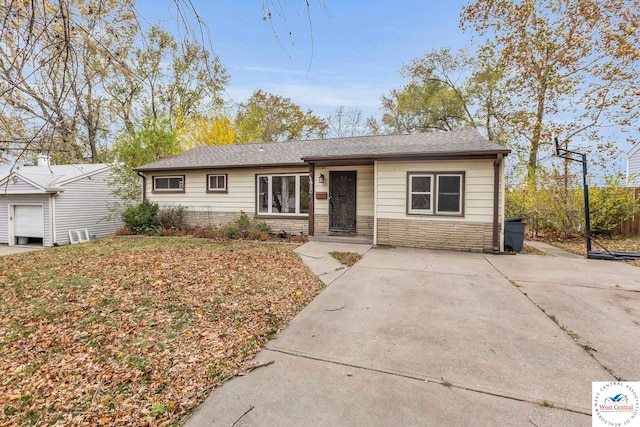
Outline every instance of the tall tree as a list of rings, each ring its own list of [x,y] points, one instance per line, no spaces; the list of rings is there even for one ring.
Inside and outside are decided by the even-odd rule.
[[[640,44],[636,27],[640,19],[640,0],[584,0],[579,2],[568,0],[509,0],[490,2],[476,0],[464,8],[461,26],[473,28],[488,40],[483,50],[485,55],[495,58],[500,68],[504,70],[510,111],[506,117],[514,133],[524,140],[528,149],[527,164],[530,178],[534,178],[540,159],[539,153],[554,131],[559,132],[565,141],[579,135],[591,141],[603,143],[606,136],[598,130],[610,126],[628,127],[638,119],[640,112],[636,85],[639,77],[637,56]]]
[[[235,123],[239,143],[263,142],[320,138],[325,136],[328,126],[325,120],[313,114],[311,110],[303,111],[301,107],[294,103],[288,98],[262,91],[258,89],[252,95],[246,103],[241,104],[236,114]]]
[[[122,213],[129,203],[140,200],[142,191],[138,175],[134,172],[133,168],[180,153],[184,149],[178,139],[176,133],[172,130],[170,120],[166,118],[145,117],[135,127],[134,133],[125,133],[117,142],[113,150],[114,157],[116,161],[113,166],[113,176],[110,183],[112,193],[122,199],[123,203],[117,203],[112,207],[113,213]]]
[[[82,161],[86,155],[94,162],[98,162],[98,147],[109,122],[103,113],[104,93],[100,88],[109,76],[117,74],[122,65],[121,59],[130,47],[129,35],[135,23],[134,16],[128,12],[129,3],[124,0],[97,0],[89,2],[74,0],[56,1],[44,0],[36,2],[6,1],[0,4],[0,15],[4,17],[0,30],[0,87],[2,111],[21,123],[19,136],[13,129],[4,128],[2,133],[15,141],[26,141],[22,148],[46,151],[66,151],[71,160]]]
[[[502,73],[495,65],[482,58],[473,58],[464,50],[453,52],[448,48],[442,48],[428,53],[411,61],[409,65],[403,66],[402,73],[410,81],[400,89],[394,89],[382,98],[383,117],[382,122],[391,131],[401,133],[426,132],[437,130],[448,131],[470,126],[484,128],[489,138],[498,141],[504,140],[499,122],[502,94]]]
[[[169,118],[173,127],[178,131],[181,126],[187,125],[192,118],[200,117],[210,110],[218,109],[222,103],[221,94],[229,79],[227,72],[217,56],[213,56],[200,45],[189,40],[179,44],[174,36],[157,26],[152,26],[145,36],[145,46],[136,49],[131,58],[132,67],[120,75],[119,79],[107,88],[112,97],[112,104],[125,125],[125,130],[131,133],[134,121],[142,117],[161,118]]]

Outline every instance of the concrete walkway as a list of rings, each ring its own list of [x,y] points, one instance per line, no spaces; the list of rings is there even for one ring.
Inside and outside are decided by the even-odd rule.
[[[351,269],[340,269],[327,255],[330,250],[346,250],[315,241],[297,249],[303,259],[329,286],[291,322],[289,326],[257,356],[256,363],[274,362],[217,389],[185,425],[190,426],[379,426],[402,425],[438,426],[485,425],[526,426],[591,426],[591,382],[614,380],[614,375],[631,381],[640,378],[637,356],[640,351],[640,269],[624,264],[569,257],[524,255],[504,256],[395,248],[354,247],[349,250],[364,253],[363,259]],[[586,341],[594,357],[583,349]]]

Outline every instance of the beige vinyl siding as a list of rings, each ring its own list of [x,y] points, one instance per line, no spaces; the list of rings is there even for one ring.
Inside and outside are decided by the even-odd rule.
[[[54,198],[56,244],[64,245],[69,243],[68,231],[72,229],[81,229],[86,228],[90,234],[94,234],[99,238],[112,235],[119,228],[123,226],[119,215],[112,215],[108,207],[116,201],[106,180],[110,177],[110,170],[105,170],[89,177],[84,177],[64,185],[64,191],[57,194]]]
[[[205,211],[239,213],[243,211],[247,213],[255,213],[256,199],[256,175],[284,174],[289,173],[293,174],[308,173],[307,167],[295,168],[232,169],[222,170],[218,169],[180,172],[150,172],[146,174],[146,194],[149,201],[157,203],[162,207],[180,205],[191,211]],[[179,176],[185,175],[184,192],[153,192],[152,182],[154,176]],[[208,174],[227,174],[227,193],[207,193],[207,178]]]
[[[356,212],[357,216],[373,216],[374,212],[374,178],[373,180],[374,170],[373,165],[369,166],[359,166],[321,167],[316,167],[315,172],[315,192],[326,192],[329,196],[329,177],[330,171],[356,171],[356,179],[357,183],[356,192]],[[323,215],[328,215],[328,199],[316,199],[314,203],[314,209],[316,214]],[[325,179],[323,184],[318,184],[318,178],[320,174],[324,175]]]
[[[378,161],[378,181],[377,210],[378,218],[423,220],[436,221],[461,221],[481,223],[493,222],[493,160],[466,160],[464,161],[432,161],[410,162]],[[407,215],[407,172],[465,172],[464,203],[464,217],[460,217],[440,215]]]
[[[5,244],[9,244],[9,205],[34,204],[43,206],[44,226],[43,246],[52,246],[51,225],[50,194],[42,194],[40,191],[40,194],[26,195],[0,195],[0,243]]]

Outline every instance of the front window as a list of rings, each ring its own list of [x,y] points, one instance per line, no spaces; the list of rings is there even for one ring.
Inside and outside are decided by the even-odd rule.
[[[184,191],[184,176],[154,176],[153,179],[153,190],[156,191],[173,192],[177,191],[181,192]]]
[[[280,214],[293,215],[308,214],[309,210],[309,176],[306,174],[298,174],[294,175],[264,175],[258,176],[257,182],[258,214]]]
[[[414,172],[408,173],[407,188],[407,214],[448,215],[463,215],[463,200],[464,172],[446,173]]]

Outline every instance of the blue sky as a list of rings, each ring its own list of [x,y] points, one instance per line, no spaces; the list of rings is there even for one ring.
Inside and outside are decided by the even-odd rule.
[[[263,20],[264,13],[261,0],[191,0],[210,31],[212,46],[232,77],[227,90],[229,105],[246,101],[253,91],[259,89],[287,97],[304,109],[309,109],[323,118],[340,106],[361,109],[365,115],[380,118],[381,95],[401,86],[404,80],[400,73],[402,66],[433,49],[449,47],[455,50],[464,47],[471,51],[475,51],[472,32],[460,30],[459,21],[462,8],[470,0],[399,0],[395,2],[376,0],[327,0],[323,3],[316,0],[310,0],[311,29],[303,0],[271,0],[273,4],[282,2],[284,20],[275,15],[272,21],[275,27],[275,35],[268,22]],[[140,13],[152,23],[160,22],[167,30],[176,29],[175,7],[173,1],[137,0]],[[632,146],[625,141],[627,135],[616,135],[617,143],[622,151],[616,160],[610,159],[609,168],[624,171],[626,166],[624,153]]]
[[[287,97],[305,109],[310,108],[318,115],[325,116],[341,105],[347,108],[359,108],[367,115],[380,116],[380,99],[382,94],[401,85],[403,80],[399,73],[402,65],[434,48],[450,46],[454,49],[469,45],[470,35],[459,29],[459,16],[463,1],[432,1],[400,0],[396,2],[370,0],[328,1],[324,4],[311,0],[311,29],[304,7],[304,0],[292,0],[283,5],[286,22],[276,16],[273,20],[277,36],[263,19],[264,14],[260,0],[221,1],[193,0],[194,4],[209,28],[214,49],[229,72],[232,79],[227,90],[232,102],[243,102],[258,88]],[[163,20],[168,27],[175,27],[175,11],[168,1],[161,8],[156,0],[138,1],[139,10],[151,21]]]

